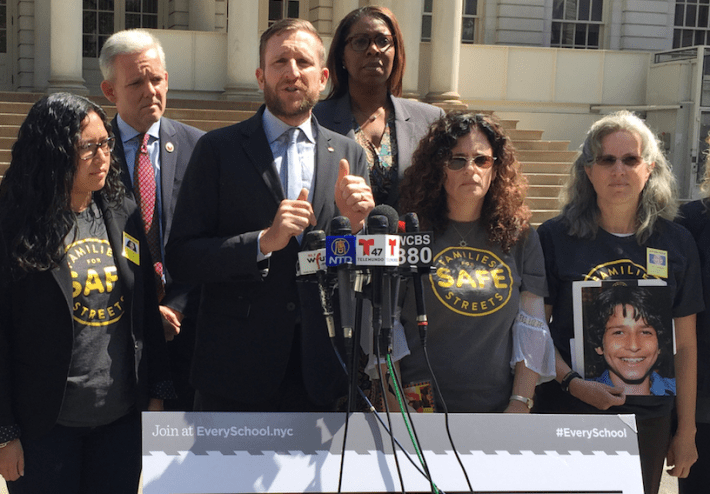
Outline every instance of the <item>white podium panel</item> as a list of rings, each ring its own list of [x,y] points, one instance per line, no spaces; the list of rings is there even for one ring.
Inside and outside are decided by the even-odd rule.
[[[143,494],[188,494],[337,492],[342,460],[342,492],[402,492],[389,436],[373,415],[359,413],[351,414],[344,458],[342,452],[345,429],[345,413],[217,413],[143,412]],[[454,443],[475,492],[506,493],[608,493],[643,494],[634,415],[528,415],[506,414],[450,414],[449,421]],[[468,492],[469,488],[446,434],[443,414],[413,414],[412,420],[434,483],[444,492]],[[401,417],[392,415],[395,435],[406,451],[396,450],[406,492],[431,492],[430,483],[412,463],[419,463]]]

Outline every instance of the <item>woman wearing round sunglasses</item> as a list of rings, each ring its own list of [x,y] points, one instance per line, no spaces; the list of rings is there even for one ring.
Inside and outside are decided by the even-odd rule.
[[[172,398],[166,349],[157,303],[154,276],[136,204],[126,198],[120,178],[120,168],[110,153],[115,143],[104,111],[86,98],[66,93],[55,93],[33,104],[13,146],[11,164],[0,186],[0,471],[11,493],[136,493],[141,469],[141,409],[161,410],[163,398]]]
[[[546,301],[546,310],[551,319],[550,328],[557,351],[557,382],[547,383],[538,389],[539,411],[554,413],[598,413],[601,409],[613,413],[636,413],[640,456],[645,493],[654,494],[658,491],[664,460],[671,468],[671,475],[685,477],[697,457],[695,442],[696,349],[695,326],[696,313],[702,310],[700,271],[697,249],[689,232],[672,221],[677,211],[674,176],[659,146],[657,138],[641,119],[624,110],[604,117],[593,125],[571,170],[570,178],[563,192],[561,215],[544,223],[538,230],[543,248],[550,294]],[[676,342],[675,369],[677,388],[675,400],[678,422],[676,433],[671,438],[671,415],[675,399],[671,396],[627,396],[622,388],[583,379],[571,369],[571,340],[574,336],[572,291],[574,282],[585,280],[644,279],[656,278],[666,282],[672,302]],[[629,366],[640,359],[629,354],[626,359]]]
[[[370,181],[377,204],[387,204],[396,208],[399,196],[399,184],[404,171],[410,164],[413,151],[431,122],[443,114],[442,110],[427,104],[402,98],[402,79],[405,67],[405,55],[402,34],[396,19],[388,8],[376,6],[367,6],[352,11],[343,18],[335,32],[328,58],[328,66],[332,88],[328,98],[315,107],[314,113],[321,125],[358,141],[365,150],[370,169]]]
[[[527,186],[510,141],[499,124],[491,117],[465,112],[450,112],[433,124],[414,154],[412,166],[406,170],[401,190],[401,205],[405,210],[417,213],[423,230],[433,230],[432,273],[423,280],[428,321],[427,347],[433,375],[429,371],[418,328],[416,307],[412,284],[406,284],[401,319],[409,349],[395,348],[396,357],[408,353],[398,361],[406,397],[411,408],[424,411],[529,413],[536,383],[554,376],[554,351],[544,319],[543,297],[547,294],[541,247],[536,233],[528,224],[530,212],[523,199]]]

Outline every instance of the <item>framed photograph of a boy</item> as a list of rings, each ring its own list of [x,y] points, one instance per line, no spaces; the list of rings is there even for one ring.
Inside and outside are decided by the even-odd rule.
[[[573,366],[584,378],[623,388],[626,395],[674,396],[676,392],[673,361],[674,349],[674,339],[671,300],[668,287],[662,279],[637,280],[583,281],[573,283],[574,325]]]

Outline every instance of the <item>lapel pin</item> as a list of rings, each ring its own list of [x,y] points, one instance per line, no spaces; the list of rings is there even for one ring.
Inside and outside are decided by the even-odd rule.
[[[167,152],[172,153],[175,149],[175,147],[173,143],[172,142],[168,142],[165,144],[165,148]]]
[[[327,150],[332,153],[334,152],[334,148],[330,146],[328,146]]]

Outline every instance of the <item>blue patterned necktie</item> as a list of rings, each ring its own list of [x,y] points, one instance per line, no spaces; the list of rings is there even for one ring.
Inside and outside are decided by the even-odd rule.
[[[296,127],[292,127],[287,132],[287,146],[285,156],[281,166],[281,178],[286,198],[292,200],[297,199],[301,189],[301,169],[297,145],[299,129]]]

